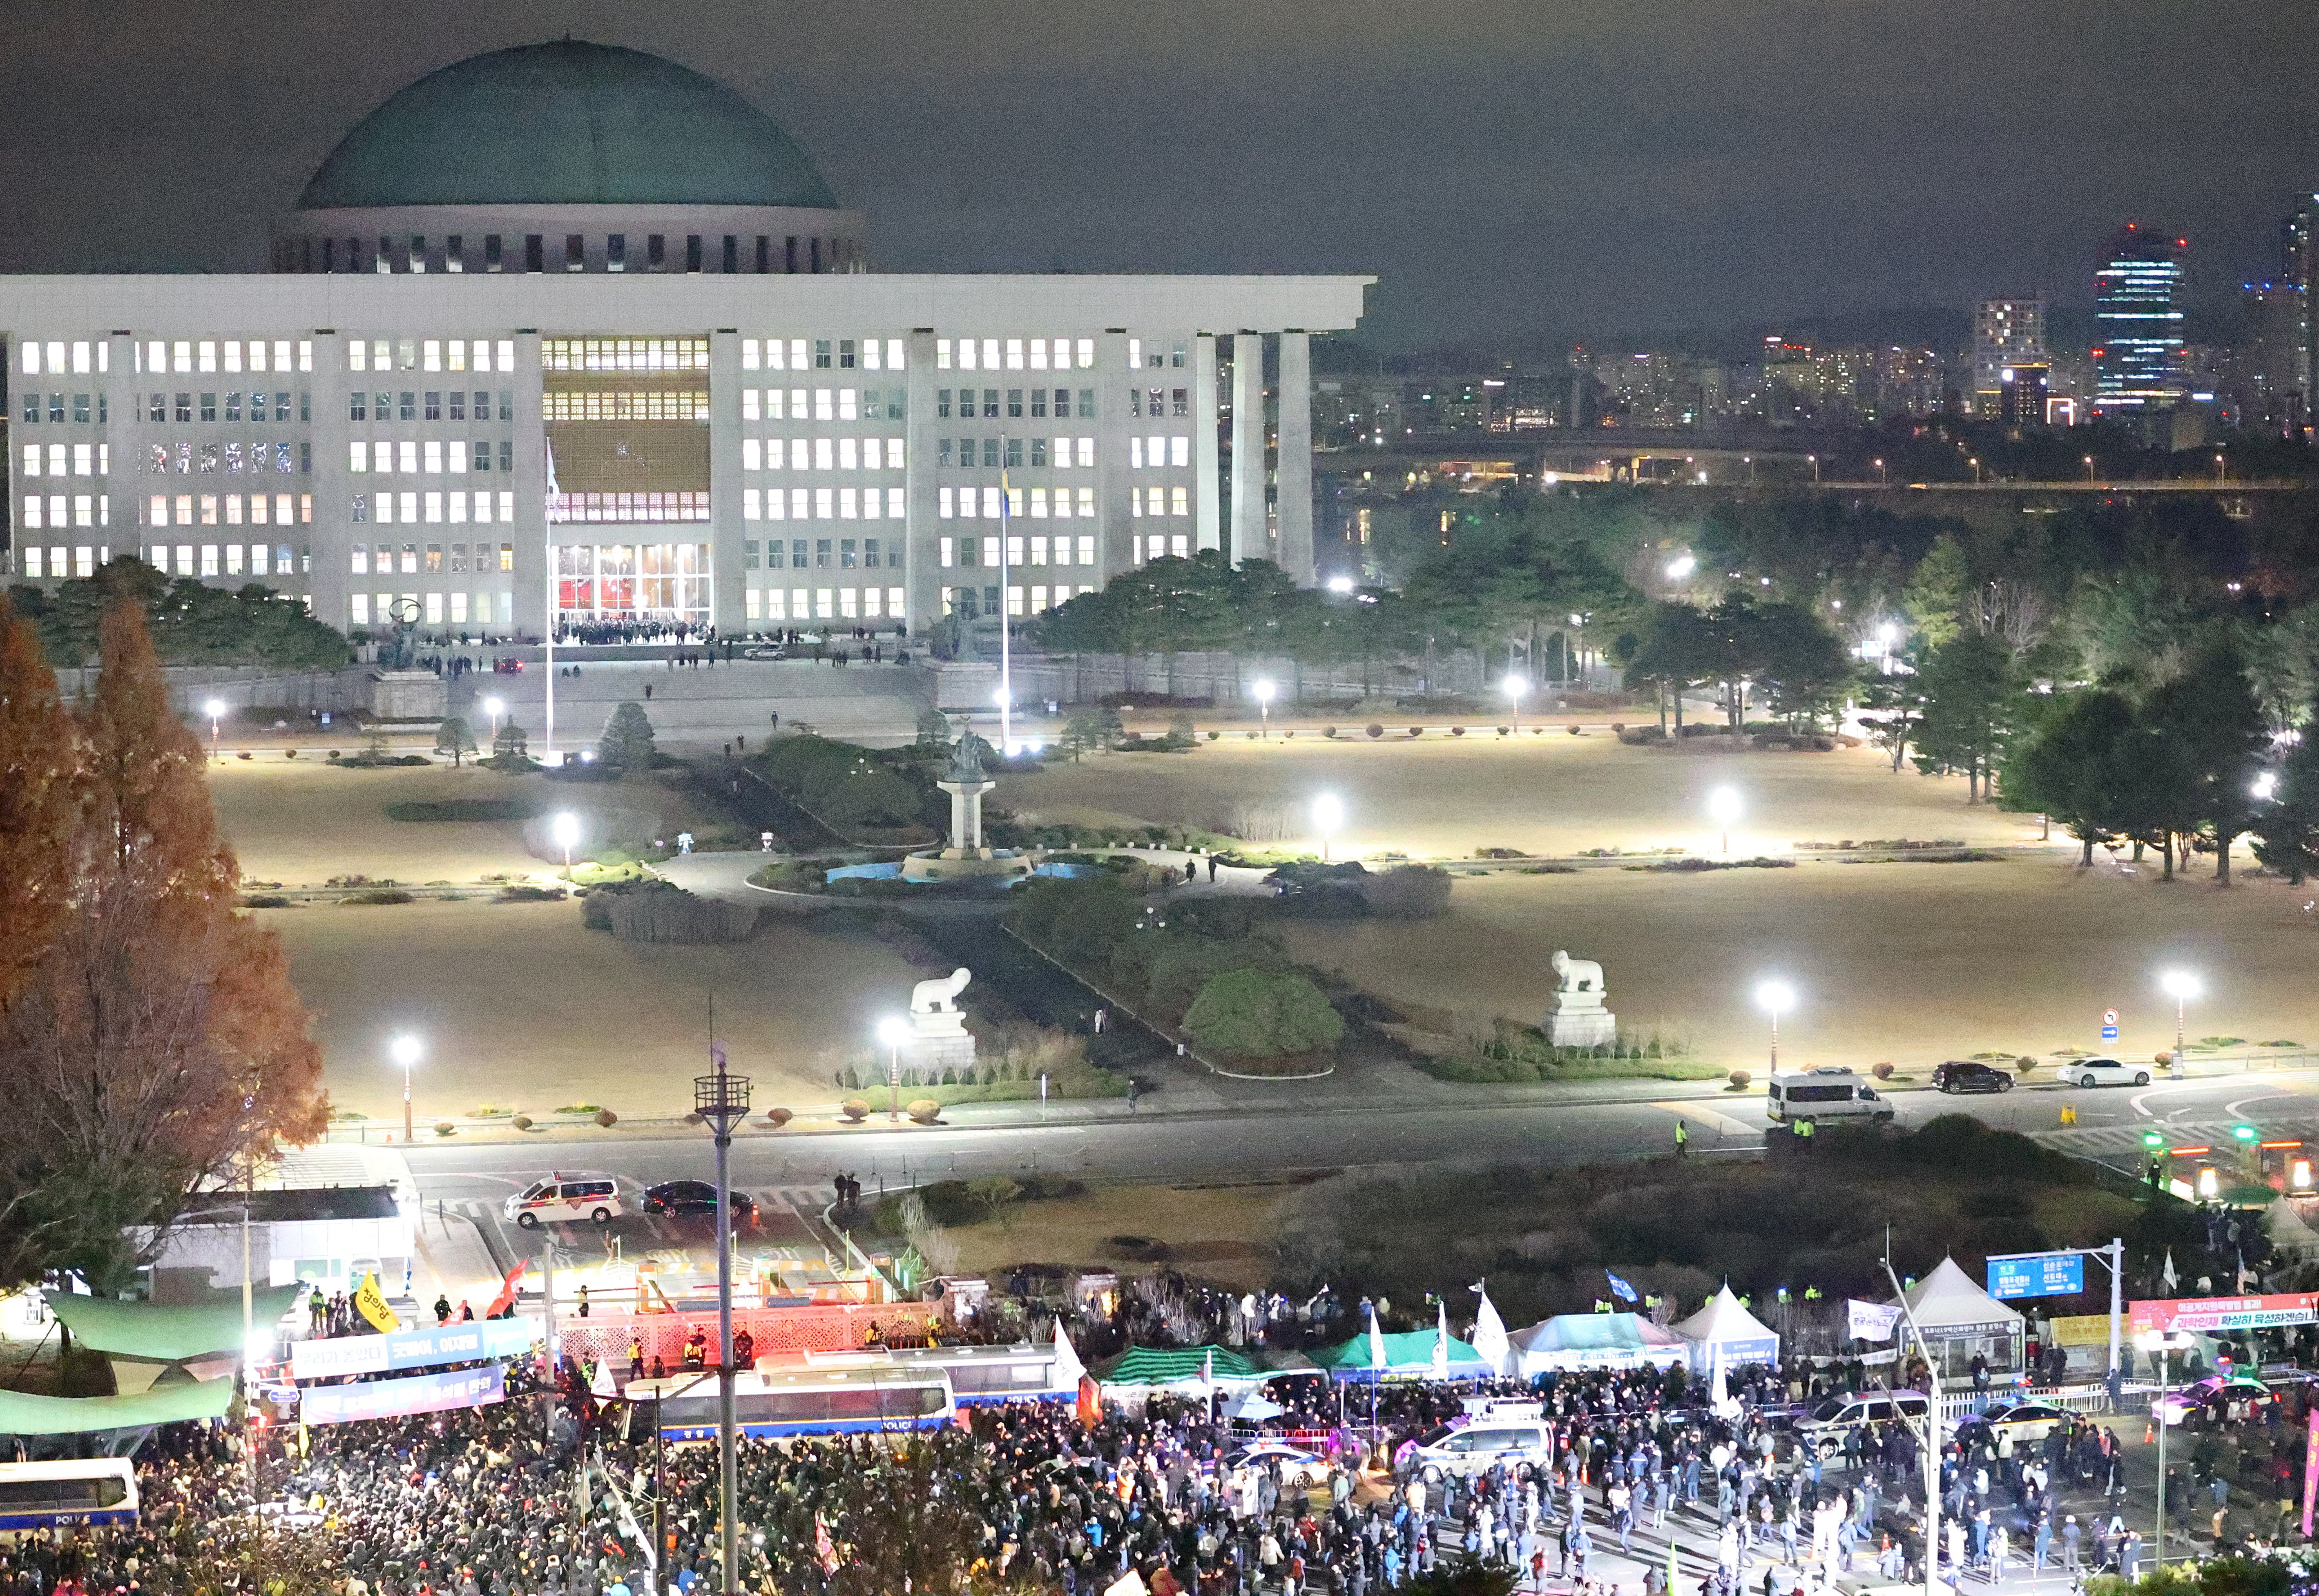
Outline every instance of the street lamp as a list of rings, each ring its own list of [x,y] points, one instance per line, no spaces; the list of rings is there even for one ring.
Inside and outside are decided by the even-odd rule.
[[[1889,485],[1889,479],[1885,461],[1880,457],[1873,461],[1873,464],[1878,473],[1881,485]]]
[[[723,1043],[711,1040],[712,1074],[695,1078],[695,1114],[712,1128],[716,1155],[716,1238],[717,1255],[719,1459],[722,1558],[721,1586],[726,1596],[738,1591],[738,1508],[732,1311],[732,1243],[728,1158],[734,1126],[747,1115],[750,1099],[750,1078],[728,1074]]]
[[[2096,483],[2095,464],[2094,457],[2089,455],[2083,457],[2083,463],[2086,468],[2089,485],[2092,486]]]
[[[1330,860],[1330,841],[1334,833],[1342,827],[1345,809],[1341,801],[1335,794],[1324,793],[1316,798],[1313,804],[1313,817],[1315,829],[1322,840],[1324,863]]]
[[[2187,1001],[2202,994],[2202,983],[2197,974],[2185,970],[2169,970],[2161,975],[2161,988],[2177,1002],[2177,1038],[2170,1062],[2170,1073],[2177,1078],[2183,1076],[2185,1055],[2185,1012]]]
[[[1268,708],[1276,690],[1275,684],[1268,679],[1260,679],[1252,685],[1252,691],[1259,705],[1261,723],[1260,729],[1260,740],[1268,740]]]
[[[580,824],[577,816],[568,811],[559,813],[554,816],[551,825],[552,836],[564,853],[565,872],[569,879],[573,867],[572,852],[580,838]]]
[[[889,1048],[889,1121],[899,1122],[898,1098],[899,1077],[898,1049],[912,1034],[911,1023],[898,1016],[889,1016],[878,1022],[877,1035]]]
[[[1510,700],[1512,731],[1517,736],[1520,731],[1519,717],[1520,704],[1528,688],[1527,679],[1520,675],[1511,673],[1503,680],[1502,690]]]
[[[2175,1350],[2186,1350],[2195,1343],[2188,1332],[2151,1330],[2136,1338],[2143,1349],[2158,1357],[2160,1376],[2159,1393],[2152,1409],[2156,1419],[2158,1484],[2157,1489],[2154,1550],[2161,1567],[2164,1559],[2167,1499],[2166,1433],[2170,1422],[2167,1399],[2170,1393],[2170,1356]]]
[[[221,720],[228,707],[221,699],[212,698],[204,705],[204,711],[212,724],[213,761],[219,758],[219,744]]]
[[[1669,581],[1681,582],[1689,579],[1694,573],[1697,567],[1696,555],[1687,553],[1670,560],[1665,568],[1665,575]]]
[[[403,1095],[406,1145],[411,1141],[413,1134],[412,1089],[412,1070],[421,1053],[421,1043],[413,1036],[406,1034],[395,1038],[390,1047],[391,1057],[403,1072]]]
[[[2276,772],[2264,771],[2257,775],[2251,786],[2251,796],[2260,801],[2269,801],[2277,797],[2278,779]]]
[[[505,704],[502,699],[496,696],[485,698],[483,704],[491,730],[495,736],[498,725],[505,711]]]
[[[1743,809],[1743,800],[1736,789],[1726,786],[1714,789],[1709,796],[1709,808],[1710,816],[1721,833],[1721,852],[1728,857],[1730,852],[1729,835],[1732,824],[1740,816]]]
[[[1771,1025],[1770,1066],[1773,1075],[1778,1073],[1777,1029],[1780,1014],[1794,1005],[1796,997],[1793,987],[1784,980],[1773,979],[1763,983],[1757,988],[1755,996],[1758,1003],[1769,1014]]]

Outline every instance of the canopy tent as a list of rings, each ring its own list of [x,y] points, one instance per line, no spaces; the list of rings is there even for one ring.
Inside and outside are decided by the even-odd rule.
[[[56,1291],[47,1294],[47,1305],[61,1323],[87,1347],[108,1356],[118,1391],[125,1394],[140,1393],[156,1385],[212,1379],[237,1368],[244,1355],[246,1339],[240,1288],[207,1289],[190,1303],[163,1304]],[[251,1326],[270,1330],[309,1289],[302,1285],[253,1288],[250,1302]]]
[[[1264,1396],[1259,1387],[1251,1386],[1227,1404],[1223,1411],[1227,1419],[1239,1421],[1258,1422],[1280,1416],[1287,1411],[1283,1406]]]
[[[1512,1372],[1526,1379],[1558,1369],[1624,1369],[1647,1365],[1665,1366],[1686,1361],[1689,1348],[1681,1337],[1633,1312],[1560,1314],[1511,1334]]]
[[[235,1379],[227,1376],[203,1382],[164,1384],[139,1393],[103,1397],[65,1398],[0,1391],[0,1435],[32,1437],[144,1430],[166,1423],[221,1417],[234,1396]]]
[[[1096,1365],[1092,1372],[1107,1394],[1136,1391],[1204,1392],[1212,1382],[1217,1387],[1252,1386],[1267,1377],[1267,1371],[1259,1368],[1239,1351],[1220,1346],[1176,1348],[1135,1347]]]
[[[1444,1338],[1437,1329],[1381,1335],[1385,1357],[1383,1369],[1372,1367],[1371,1337],[1365,1332],[1341,1344],[1318,1350],[1313,1356],[1316,1366],[1337,1381],[1349,1384],[1442,1378],[1455,1380],[1494,1378],[1496,1370],[1474,1347],[1453,1337]],[[1436,1348],[1446,1349],[1446,1357],[1437,1370]]]
[[[2303,1212],[2287,1196],[2282,1195],[2274,1199],[2266,1213],[2266,1228],[2275,1251],[2293,1257],[2308,1258],[2319,1253],[2319,1235],[2305,1219]]]
[[[1968,1375],[1973,1356],[1981,1355],[1991,1373],[2012,1373],[2021,1369],[2024,1315],[1990,1295],[1951,1258],[1945,1257],[1933,1271],[1901,1294],[1909,1316],[1938,1364],[1943,1378]]]
[[[1753,1315],[1726,1284],[1699,1312],[1671,1327],[1688,1346],[1690,1366],[1697,1373],[1710,1372],[1719,1349],[1727,1370],[1736,1370],[1751,1364],[1776,1364],[1779,1355],[1779,1337]]]

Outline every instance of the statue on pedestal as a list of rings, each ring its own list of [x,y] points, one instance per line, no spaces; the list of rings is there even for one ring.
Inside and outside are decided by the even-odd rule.
[[[965,1027],[963,1014],[957,1004],[958,996],[971,980],[970,969],[961,966],[946,978],[919,981],[914,987],[910,1003],[911,1039],[904,1045],[921,1066],[940,1069],[971,1065],[976,1056],[976,1040]]]
[[[1557,950],[1550,961],[1558,981],[1548,1018],[1548,1041],[1557,1047],[1590,1047],[1608,1044],[1617,1040],[1615,1016],[1606,1006],[1607,996],[1602,967],[1597,961],[1573,959],[1566,951]]]

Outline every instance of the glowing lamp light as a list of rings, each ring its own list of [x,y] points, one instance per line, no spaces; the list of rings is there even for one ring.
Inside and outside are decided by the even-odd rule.
[[[2199,978],[2191,972],[2180,970],[2170,970],[2161,974],[2161,982],[2162,990],[2180,1002],[2199,996],[2203,988]]]
[[[221,699],[213,698],[207,700],[204,706],[204,711],[207,717],[214,722],[221,718],[227,708],[226,704]]]
[[[1341,595],[1349,595],[1355,591],[1355,582],[1350,576],[1340,574],[1330,578],[1326,585],[1329,591]]]
[[[898,1016],[890,1015],[879,1020],[876,1029],[879,1039],[890,1047],[897,1047],[910,1038],[913,1028],[908,1021]]]
[[[567,811],[557,813],[551,821],[551,836],[564,855],[565,868],[568,874],[572,867],[572,853],[582,834],[578,816]]]
[[[1721,833],[1721,851],[1728,855],[1730,851],[1730,829],[1744,811],[1744,801],[1736,789],[1724,785],[1714,789],[1709,794],[1708,806],[1710,817]]]
[[[1695,555],[1685,554],[1669,562],[1665,568],[1665,576],[1672,581],[1683,581],[1692,576],[1697,569],[1697,561]]]
[[[2211,1166],[2201,1168],[2197,1177],[2197,1189],[2201,1198],[2213,1199],[2219,1195],[2219,1178],[2215,1169]]]
[[[2278,780],[2276,772],[2263,771],[2256,777],[2251,786],[2251,794],[2256,799],[2268,801],[2277,796]]]
[[[1796,994],[1792,986],[1784,980],[1773,979],[1761,983],[1756,989],[1755,998],[1759,1005],[1775,1016],[1793,1007],[1796,1001]]]
[[[407,1070],[413,1067],[421,1055],[422,1048],[417,1038],[407,1034],[394,1039],[390,1049],[391,1057],[398,1066]]]
[[[486,715],[492,721],[496,722],[505,712],[505,702],[501,698],[494,696],[484,699],[483,706]]]
[[[2312,1167],[2309,1159],[2298,1159],[2292,1161],[2290,1171],[2290,1185],[2298,1191],[2309,1191],[2312,1186]]]
[[[1329,859],[1329,842],[1343,825],[1346,813],[1341,799],[1334,793],[1322,793],[1313,801],[1312,811],[1314,828],[1322,839],[1324,861]]]
[[[1274,683],[1268,680],[1259,680],[1252,685],[1252,692],[1261,705],[1268,705],[1276,694],[1276,688]]]

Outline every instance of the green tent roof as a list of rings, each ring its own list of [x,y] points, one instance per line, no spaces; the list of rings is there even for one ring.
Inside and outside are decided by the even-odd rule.
[[[203,1382],[165,1384],[136,1395],[77,1398],[62,1398],[0,1391],[0,1435],[32,1437],[145,1428],[172,1422],[214,1418],[224,1415],[231,1401],[236,1383],[231,1375]]]
[[[420,205],[543,204],[789,206],[833,210],[837,203],[813,163],[778,124],[735,90],[663,58],[624,48],[566,40],[499,50],[445,67],[392,95],[352,129],[315,173],[298,202],[298,210]]]
[[[1134,1347],[1096,1367],[1096,1377],[1102,1385],[1161,1385],[1201,1379],[1212,1355],[1214,1375],[1220,1379],[1256,1379],[1263,1373],[1239,1352],[1223,1347],[1176,1348]]]
[[[1430,1369],[1432,1365],[1438,1333],[1435,1330],[1384,1334],[1386,1369],[1399,1371]],[[1339,1374],[1357,1374],[1371,1367],[1370,1339],[1366,1331],[1343,1343],[1314,1351],[1313,1358],[1319,1368]],[[1472,1346],[1453,1337],[1447,1341],[1447,1364],[1460,1377],[1473,1377],[1475,1370],[1490,1373],[1490,1366]]]
[[[89,1348],[111,1355],[168,1363],[228,1351],[239,1354],[244,1344],[241,1291],[237,1287],[209,1290],[197,1303],[167,1305],[57,1292],[48,1294],[47,1304],[63,1324]],[[256,1288],[252,1294],[252,1320],[257,1326],[271,1326],[289,1310],[305,1289],[304,1285]]]

